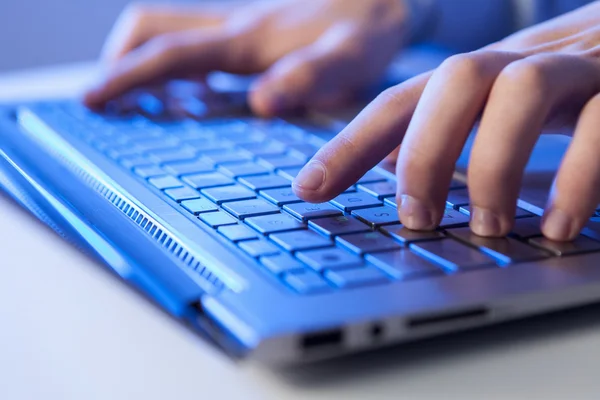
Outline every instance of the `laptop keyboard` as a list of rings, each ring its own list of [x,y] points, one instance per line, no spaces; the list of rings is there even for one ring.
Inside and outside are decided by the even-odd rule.
[[[458,181],[452,183],[444,217],[436,232],[419,232],[407,230],[398,220],[395,199],[396,183],[377,167],[366,173],[357,183],[328,203],[312,204],[301,201],[291,189],[292,181],[302,167],[323,144],[323,139],[285,121],[244,118],[215,119],[198,122],[191,120],[159,122],[136,116],[125,118],[105,118],[74,104],[46,105],[45,111],[63,113],[76,135],[142,181],[180,209],[257,261],[257,267],[278,278],[281,283],[296,292],[306,294],[389,283],[393,281],[441,276],[486,268],[510,267],[519,262],[600,251],[600,229],[592,223],[578,239],[571,243],[556,243],[543,238],[540,231],[540,218],[519,208],[513,233],[507,238],[484,238],[473,235],[468,228],[470,207],[467,187]]]

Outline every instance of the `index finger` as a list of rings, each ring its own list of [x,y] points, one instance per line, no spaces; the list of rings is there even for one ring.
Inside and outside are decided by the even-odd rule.
[[[190,31],[167,34],[153,39],[137,49],[128,54],[116,63],[98,85],[86,94],[84,101],[89,107],[97,107],[135,88],[168,78],[204,73],[219,69],[231,72],[246,73],[251,68],[251,63],[240,63],[235,61],[240,59],[239,49],[244,47],[237,45],[237,41],[243,36],[233,36],[216,29],[199,29]]]
[[[223,7],[219,8],[195,5],[180,5],[176,6],[170,5],[146,4],[142,5],[136,4],[127,8],[118,19],[107,40],[102,51],[102,59],[107,61],[114,62],[152,38],[171,32],[177,32],[200,28],[215,27],[221,25],[230,10]]]
[[[318,152],[300,172],[293,183],[293,189],[298,196],[307,201],[317,203],[327,201],[341,193],[356,182],[363,175],[381,161],[401,143],[420,97],[432,72],[428,72],[383,92],[372,102],[340,133],[323,147]]]

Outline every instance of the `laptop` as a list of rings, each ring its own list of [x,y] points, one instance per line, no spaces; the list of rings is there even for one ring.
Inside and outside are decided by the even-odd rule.
[[[531,316],[598,301],[600,297],[600,229],[594,216],[580,237],[571,243],[555,243],[541,237],[540,217],[555,167],[567,142],[559,137],[541,142],[529,168],[511,236],[499,240],[476,237],[469,230],[469,199],[464,177],[465,159],[461,159],[449,194],[445,216],[436,232],[417,232],[404,229],[396,214],[394,169],[382,163],[329,203],[308,205],[291,191],[291,182],[305,162],[347,122],[348,114],[309,113],[297,118],[258,119],[247,112],[234,92],[218,95],[224,105],[216,115],[204,112],[205,104],[191,103],[186,112],[173,112],[154,94],[144,94],[132,109],[94,113],[73,99],[1,106],[0,111],[0,187],[26,209],[83,252],[102,261],[107,267],[178,319],[232,356],[277,366],[309,362]]]

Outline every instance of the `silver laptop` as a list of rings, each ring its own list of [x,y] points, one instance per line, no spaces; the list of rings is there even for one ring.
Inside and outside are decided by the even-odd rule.
[[[171,113],[157,97],[148,94],[132,109],[93,113],[74,100],[10,105],[0,108],[0,187],[24,207],[79,249],[104,262],[110,269],[198,333],[231,355],[279,365],[313,361],[506,321],[597,301],[600,297],[600,230],[593,217],[581,236],[571,243],[555,243],[541,237],[540,216],[554,170],[567,143],[561,136],[542,139],[528,169],[513,232],[505,239],[484,239],[469,232],[469,196],[462,174],[467,161],[462,158],[447,201],[446,214],[437,232],[410,232],[398,221],[395,199],[395,176],[385,165],[377,166],[330,203],[308,204],[295,197],[290,183],[309,158],[346,123],[344,116],[313,114],[294,119],[263,120],[249,115],[230,92],[221,99],[232,107],[215,115],[193,113],[203,107],[192,101],[187,112]]]

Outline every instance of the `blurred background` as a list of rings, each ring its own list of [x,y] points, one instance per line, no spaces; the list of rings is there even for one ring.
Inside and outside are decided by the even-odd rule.
[[[0,0],[0,72],[10,70],[94,59],[98,55],[103,42],[117,16],[130,0]],[[161,3],[198,2],[202,0],[161,0]],[[154,1],[145,1],[145,3],[158,2]]]

